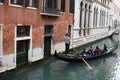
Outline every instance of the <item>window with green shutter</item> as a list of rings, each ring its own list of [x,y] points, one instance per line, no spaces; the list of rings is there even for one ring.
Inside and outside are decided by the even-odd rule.
[[[58,0],[43,0],[43,2],[41,3],[43,3],[42,7],[46,8],[57,9],[58,4]]]
[[[22,1],[24,0],[10,0],[10,4],[19,5],[21,5],[22,6],[24,2]]]
[[[17,29],[17,37],[21,37],[30,36],[30,27],[28,26],[18,26]]]
[[[5,0],[0,0],[0,3],[4,3]]]
[[[75,0],[70,0],[69,7],[69,13],[73,13],[74,15],[74,12]]]
[[[38,8],[38,0],[34,0],[34,7]]]
[[[18,0],[18,5],[23,5],[23,0]]]
[[[65,0],[61,0],[61,11],[64,12],[65,12]]]
[[[54,8],[57,9],[57,2],[58,4],[57,0],[54,0]]]
[[[26,0],[26,7],[33,7],[38,8],[38,0]]]

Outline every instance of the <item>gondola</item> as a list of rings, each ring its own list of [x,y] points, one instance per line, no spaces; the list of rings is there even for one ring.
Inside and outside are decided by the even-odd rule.
[[[82,61],[82,57],[83,58],[86,60],[94,59],[100,57],[110,54],[115,50],[118,48],[118,43],[120,42],[117,42],[117,44],[115,46],[108,48],[108,51],[104,52],[99,55],[92,56],[88,55],[90,56],[85,56],[81,55],[79,56],[75,54],[68,54],[58,53],[55,51],[54,57],[57,59],[69,62],[78,62]]]

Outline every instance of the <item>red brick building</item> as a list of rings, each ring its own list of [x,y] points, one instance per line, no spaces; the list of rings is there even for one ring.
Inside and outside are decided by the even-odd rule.
[[[72,28],[73,24],[74,2],[74,0],[0,0],[0,61],[2,64],[2,66],[8,66],[7,69],[9,68],[10,69],[14,68],[18,65],[25,64],[23,63],[29,62],[33,62],[45,58],[43,57],[47,57],[54,53],[54,50],[60,50],[58,51],[64,50],[63,38],[64,36],[67,32],[71,33]]]

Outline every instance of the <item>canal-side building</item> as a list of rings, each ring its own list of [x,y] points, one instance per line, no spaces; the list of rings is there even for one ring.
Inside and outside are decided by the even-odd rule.
[[[68,33],[72,36],[73,21],[74,9],[74,1],[76,0],[0,0],[0,73],[6,71],[6,70],[10,70],[16,68],[16,67],[25,63],[32,62],[43,59],[53,54],[55,50],[59,51],[64,50],[64,43],[63,38],[66,33]]]
[[[114,16],[113,18],[114,10],[114,5],[115,5],[113,1],[111,0],[110,3],[110,20],[109,18],[110,27],[113,28],[115,27],[114,22]]]
[[[113,6],[112,8],[111,6],[112,12],[111,16],[113,17],[111,23],[112,21],[112,25],[114,28],[120,26],[120,4],[119,6],[120,2],[118,0],[114,0],[112,1],[113,3],[112,7]]]
[[[92,41],[94,41],[98,39],[104,38],[104,37],[108,36],[107,34],[109,30],[108,25],[109,27],[109,17],[110,13],[109,15],[110,6],[109,3],[110,5],[110,0],[75,0],[75,6],[74,21],[73,37],[73,42],[75,47],[76,46],[82,45],[88,43]]]

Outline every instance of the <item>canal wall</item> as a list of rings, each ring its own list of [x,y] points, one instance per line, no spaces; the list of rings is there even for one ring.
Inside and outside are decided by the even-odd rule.
[[[99,40],[103,38],[111,36],[114,32],[119,31],[120,31],[120,26],[115,27],[117,28],[112,27],[111,30],[107,31],[105,31],[102,33],[94,34],[89,36],[78,38],[80,39],[73,39],[72,42],[71,48],[74,47],[76,47],[84,45],[88,43],[93,42],[97,40]],[[93,31],[91,31],[95,33],[97,32]],[[102,29],[102,31],[103,31],[103,30]],[[98,30],[98,32],[99,32],[99,31]]]

